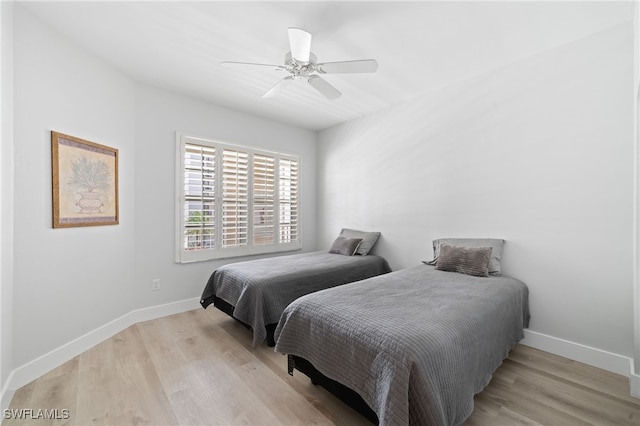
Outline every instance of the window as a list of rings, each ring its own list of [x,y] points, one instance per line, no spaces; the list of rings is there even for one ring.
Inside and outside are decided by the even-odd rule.
[[[176,261],[185,262],[299,249],[299,158],[293,155],[276,153],[183,135],[177,134],[178,157],[177,178],[178,205],[177,210]]]

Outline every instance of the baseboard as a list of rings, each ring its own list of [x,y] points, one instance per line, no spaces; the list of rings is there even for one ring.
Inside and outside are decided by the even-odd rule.
[[[630,386],[630,390],[631,396],[635,397],[640,399],[640,374],[636,374],[637,371],[634,365],[634,359],[631,362],[629,378]]]
[[[136,310],[128,313],[35,359],[13,370],[10,374],[2,390],[2,410],[7,408],[15,391],[16,390],[71,359],[125,329],[137,323],[187,311],[195,309],[200,307],[200,298],[194,298]]]
[[[573,342],[551,336],[529,330],[525,330],[525,337],[520,343],[528,346],[568,358],[583,363],[628,377],[630,377],[633,371],[631,366],[633,361],[631,358]]]
[[[630,383],[630,388],[631,396],[635,397],[636,398],[640,398],[640,375],[632,373],[629,377]]]

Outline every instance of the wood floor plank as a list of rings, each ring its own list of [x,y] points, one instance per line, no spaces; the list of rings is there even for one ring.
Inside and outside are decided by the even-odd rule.
[[[214,417],[213,422],[221,424],[240,423],[273,422],[278,423],[278,418],[274,416],[270,419],[264,412],[274,405],[274,400],[288,401],[297,407],[309,405],[303,408],[304,414],[296,419],[309,418],[313,424],[327,424],[327,420],[319,412],[311,418],[308,414],[314,409],[305,400],[260,363],[253,353],[245,350],[236,342],[220,330],[207,327],[196,332],[192,321],[187,333],[178,332],[175,326],[181,321],[174,321],[164,331],[164,337],[160,336],[156,328],[155,340],[173,339],[170,350],[164,349],[165,360],[153,354],[152,359],[163,373],[178,369],[179,373],[174,375],[174,383],[180,380],[190,384],[201,382],[197,394],[183,386],[177,390],[164,384],[173,406],[187,423],[198,424],[198,417],[192,417],[194,397],[199,399],[202,394],[209,394],[208,405],[205,400],[199,405],[210,408],[206,414]],[[229,404],[229,396],[235,392],[241,392],[246,397],[233,399],[245,400],[243,405]],[[228,384],[239,381],[247,382],[230,388]],[[262,379],[262,385],[256,385],[256,377]],[[152,334],[153,330],[146,329],[146,334]],[[288,416],[285,412],[279,416]],[[147,340],[147,345],[154,345]],[[173,358],[167,359],[168,353]],[[256,398],[252,400],[252,392]]]
[[[264,345],[252,349],[252,333],[238,322],[214,309],[209,309],[205,312],[209,318],[202,316],[200,320],[203,328],[208,328],[213,320],[221,325],[218,327],[228,333],[227,338],[238,342],[247,352],[252,353],[266,366],[284,380],[297,392],[304,396],[306,400],[335,424],[354,425],[372,425],[369,421],[336,398],[322,387],[313,385],[305,375],[296,371],[293,376],[288,375],[286,356],[278,353]]]
[[[228,368],[215,360],[210,355],[210,350],[204,345],[193,345],[198,340],[192,335],[172,334],[172,325],[161,328],[146,323],[141,325],[141,329],[145,330],[143,339],[150,350],[150,356],[158,372],[163,387],[167,393],[170,404],[181,424],[200,424],[203,418],[211,419],[209,424],[228,424],[238,420],[238,414],[234,409],[232,404],[226,404],[226,389],[219,386],[230,382],[230,378],[222,379],[231,374]],[[217,377],[212,384],[208,383],[207,376],[202,374],[203,368]],[[185,345],[192,349],[186,356],[183,347]],[[201,364],[202,359],[206,368]]]
[[[527,365],[528,369],[535,370],[578,385],[582,385],[588,388],[602,390],[605,394],[626,400],[633,403],[637,403],[638,399],[631,396],[629,390],[629,381],[616,374],[608,371],[602,370],[592,366],[535,349],[519,345],[514,348],[510,354],[509,359],[514,362],[519,362],[523,365]]]
[[[296,371],[293,376],[287,374],[286,357],[263,344],[253,349],[251,332],[241,324],[214,308],[191,311],[137,324],[119,333],[16,391],[9,409],[69,409],[69,419],[36,420],[38,425],[274,425],[371,425],[368,421],[319,386],[312,385],[306,376]],[[629,381],[624,377],[564,358],[518,344],[495,373],[491,382],[474,400],[475,410],[465,424],[469,426],[521,425],[525,426],[558,425],[640,425],[640,400],[629,396]],[[33,419],[4,419],[3,426],[33,425]]]
[[[507,407],[512,411],[535,422],[547,425],[555,425],[572,426],[587,425],[591,424],[583,421],[562,410],[556,408],[549,404],[549,401],[545,394],[544,389],[525,389],[502,382],[495,374],[492,383],[484,389],[482,393],[493,399],[502,407]],[[472,414],[471,419],[475,416]]]
[[[602,392],[600,389],[595,389],[537,370],[528,370],[508,359],[504,364],[504,370],[519,371],[519,379],[512,389],[522,389],[524,393],[535,393],[539,400],[545,401],[548,405],[563,411],[587,423],[609,425],[628,425],[632,426],[640,424],[640,407],[633,403]],[[602,403],[606,401],[606,407]]]
[[[37,380],[34,380],[16,391],[12,399],[9,409],[18,410],[32,407],[39,403],[38,401],[32,403],[32,397],[37,385]],[[16,414],[7,418],[3,416],[2,424],[9,426],[21,426],[29,424],[27,421],[22,419],[22,417],[18,417],[17,411]]]
[[[58,371],[48,373],[28,385],[28,393],[16,398],[18,403],[22,400],[21,404],[11,408],[18,409],[23,408],[31,411],[21,413],[22,419],[12,420],[4,420],[2,424],[13,425],[31,425],[35,422],[44,426],[53,425],[63,426],[71,424],[71,417],[75,404],[77,392],[77,367],[77,361],[72,360],[62,365]]]
[[[116,369],[116,358],[113,350],[114,336],[86,351],[77,357],[79,361],[78,394],[74,412],[72,418],[75,424],[107,424],[114,416],[120,402],[119,384],[114,373]]]

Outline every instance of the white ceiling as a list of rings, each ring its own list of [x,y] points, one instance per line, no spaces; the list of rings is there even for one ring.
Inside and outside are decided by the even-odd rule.
[[[68,2],[47,1],[43,2],[19,2],[24,7],[81,46],[138,81],[196,97],[209,102],[313,130],[320,130],[387,107],[439,88],[631,20],[633,16],[633,2],[529,2],[519,1],[485,2],[480,1],[354,2],[329,1],[315,2],[222,2],[216,1]],[[233,61],[281,64],[288,49],[287,27],[301,27],[313,34],[312,49],[320,62],[375,58],[380,65],[376,74],[336,74],[322,76],[344,94],[334,102],[326,99],[303,81],[297,81],[276,98],[263,100],[262,95],[284,76],[282,72],[254,67],[243,69],[222,67],[220,61]]]

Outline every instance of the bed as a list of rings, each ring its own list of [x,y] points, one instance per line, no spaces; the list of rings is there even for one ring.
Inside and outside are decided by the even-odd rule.
[[[441,269],[436,265],[420,264],[399,271],[304,296],[291,303],[284,311],[275,332],[276,351],[287,355],[289,374],[298,369],[340,397],[374,422],[383,424],[459,425],[473,412],[473,397],[485,387],[512,347],[523,338],[523,330],[529,324],[528,289],[524,282],[498,274],[478,276]]]
[[[329,250],[320,251],[233,263],[221,267],[212,273],[206,285],[201,298],[201,304],[205,309],[211,304],[239,321],[251,329],[253,333],[252,344],[254,348],[266,339],[269,346],[274,346],[273,332],[285,307],[299,297],[317,291],[391,272],[386,259],[369,253],[379,236],[379,232],[372,232],[343,229]]]

